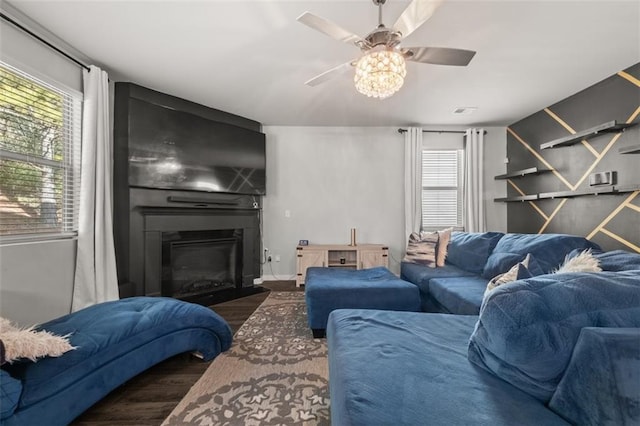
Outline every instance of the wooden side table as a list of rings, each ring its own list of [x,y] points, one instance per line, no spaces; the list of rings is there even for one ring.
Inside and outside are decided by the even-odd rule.
[[[388,267],[388,246],[377,244],[360,244],[355,246],[347,245],[319,245],[297,246],[296,250],[297,256],[296,286],[304,285],[307,268],[312,267],[346,268],[351,269],[365,269],[380,266]]]

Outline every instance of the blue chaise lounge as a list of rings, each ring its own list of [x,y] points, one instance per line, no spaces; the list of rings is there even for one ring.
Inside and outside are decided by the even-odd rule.
[[[27,360],[3,365],[1,370],[0,391],[1,424],[6,426],[39,425],[66,425],[118,386],[150,367],[176,354],[195,351],[206,360],[210,360],[230,347],[233,333],[227,323],[212,310],[202,306],[173,299],[157,297],[135,297],[95,305],[43,324],[37,328],[59,335],[70,335],[70,343],[77,348],[57,358],[49,357],[33,362]]]

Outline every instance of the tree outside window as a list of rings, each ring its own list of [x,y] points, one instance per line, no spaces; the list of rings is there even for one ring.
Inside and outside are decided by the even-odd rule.
[[[44,233],[58,233],[70,231],[75,222],[73,213],[74,175],[73,141],[79,136],[74,134],[73,120],[79,118],[79,102],[71,96],[4,65],[0,65],[0,235]]]

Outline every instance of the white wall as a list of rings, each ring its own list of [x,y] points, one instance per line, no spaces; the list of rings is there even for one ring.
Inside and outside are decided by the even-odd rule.
[[[291,279],[295,274],[295,247],[300,239],[307,239],[312,244],[348,244],[350,240],[350,228],[357,228],[357,242],[387,244],[393,257],[398,260],[403,246],[403,139],[394,128],[264,127],[267,138],[267,195],[264,199],[263,213],[264,246],[270,249],[272,256],[281,255],[281,262],[271,262],[273,273],[267,264],[263,269],[263,276],[276,275],[277,279]],[[285,211],[290,211],[290,217],[285,217]],[[392,260],[392,268],[399,270]]]
[[[263,206],[263,246],[269,249],[273,260],[279,254],[281,261],[263,265],[263,279],[294,279],[296,269],[295,247],[300,239],[307,239],[312,244],[348,244],[352,227],[357,229],[358,242],[387,244],[391,250],[390,269],[399,274],[399,262],[405,249],[403,175],[404,137],[397,132],[397,128],[353,127],[286,127],[266,126],[263,130],[267,136],[267,192]],[[503,161],[506,156],[506,129],[498,127],[487,128],[488,133],[485,140],[485,196],[487,204],[488,230],[506,231],[506,207],[501,203],[493,203],[493,197],[504,196],[506,189],[503,181],[494,181],[493,176],[504,173],[505,167]],[[288,210],[290,217],[284,216]]]
[[[505,180],[495,180],[494,176],[506,173],[507,167],[504,161],[507,156],[506,151],[506,127],[486,127],[487,135],[485,136],[484,157],[484,197],[486,205],[486,214],[487,230],[492,231],[507,232],[507,210],[506,203],[492,201],[495,198],[506,197],[507,189]]]
[[[76,241],[71,239],[45,242],[19,244],[0,246],[0,316],[11,319],[25,326],[43,322],[69,313],[71,308],[71,300],[75,263]]]
[[[76,241],[71,239],[47,242],[4,245],[0,245],[0,315],[25,325],[43,322],[70,312],[75,261]],[[52,79],[77,91],[82,91],[82,73],[80,67],[4,21],[0,19],[0,59],[46,81]],[[63,42],[40,28],[32,21],[17,12],[5,2],[1,4],[3,13],[7,14],[31,29],[36,31],[67,51],[72,51]]]

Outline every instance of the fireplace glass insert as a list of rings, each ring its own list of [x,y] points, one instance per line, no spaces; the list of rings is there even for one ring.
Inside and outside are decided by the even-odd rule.
[[[238,289],[242,287],[242,245],[243,229],[237,229],[225,230],[162,232],[162,295],[187,300],[204,295],[231,289]]]

